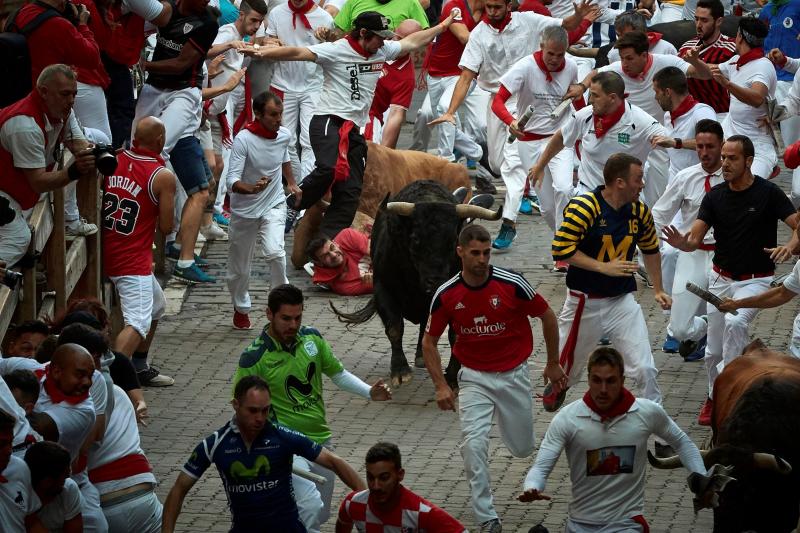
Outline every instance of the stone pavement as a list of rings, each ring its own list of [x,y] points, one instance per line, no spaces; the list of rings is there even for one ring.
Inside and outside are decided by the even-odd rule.
[[[173,292],[172,313],[162,320],[151,352],[156,365],[177,380],[174,387],[146,391],[151,418],[149,426],[142,429],[142,444],[160,481],[159,496],[163,502],[179,470],[199,441],[227,422],[232,412],[229,403],[232,377],[241,351],[259,331],[236,331],[231,328],[232,309],[224,281],[211,285]],[[398,443],[403,454],[406,473],[405,484],[454,515],[473,531],[479,530],[470,511],[469,492],[457,446],[461,439],[456,413],[439,411],[433,399],[433,386],[424,369],[415,369],[413,381],[395,392],[393,401],[369,403],[339,390],[326,379],[325,401],[338,453],[363,473],[363,460],[366,450],[380,439]],[[348,369],[369,383],[388,377],[389,345],[378,318],[351,331],[339,324],[327,304],[333,300],[341,309],[354,310],[366,302],[366,297],[340,298],[313,287],[304,271],[290,270],[289,279],[303,289],[307,297],[303,322],[319,329]],[[524,531],[542,521],[552,532],[563,531],[570,496],[568,472],[563,454],[550,478],[546,492],[553,501],[524,504],[514,500],[532,460],[511,457],[494,429],[491,436],[490,462],[496,509],[504,521],[504,531]],[[650,330],[666,410],[697,444],[701,444],[711,432],[696,424],[696,416],[705,396],[706,380],[703,363],[684,363],[680,357],[660,351],[667,318],[654,303],[651,290],[644,288],[638,293]],[[492,263],[521,271],[558,313],[564,300],[564,275],[551,273],[549,230],[540,216],[520,216],[517,241],[508,253],[496,253]],[[695,517],[685,480],[686,470],[660,471],[648,468],[644,511],[653,532],[711,531],[712,515],[707,509]],[[217,473],[209,471],[195,486],[185,501],[178,530],[192,532],[225,532],[230,527],[224,492]],[[774,348],[785,349],[791,333],[791,323],[798,309],[795,301],[780,309],[761,312],[752,333]],[[256,260],[251,287],[254,309],[251,315],[255,328],[264,327],[269,274],[262,260]],[[536,343],[530,362],[535,392],[542,392],[541,371],[545,360],[539,322],[533,321]],[[215,267],[210,270],[222,281],[228,249],[224,241],[206,245],[206,256]],[[534,410],[538,444],[552,416],[544,411],[538,401]],[[415,327],[407,327],[405,345],[411,361],[416,340]],[[585,381],[568,392],[567,402],[579,399],[586,389]],[[337,480],[333,504],[337,507],[347,489]],[[785,172],[779,181],[786,191],[790,176]],[[335,517],[322,529],[328,533],[334,530]],[[500,223],[486,223],[493,236]],[[786,240],[788,233],[782,225],[780,240]],[[790,265],[781,265],[779,272],[788,272]]]

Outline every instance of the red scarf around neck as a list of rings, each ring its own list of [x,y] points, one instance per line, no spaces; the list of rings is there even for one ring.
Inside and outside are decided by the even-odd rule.
[[[88,390],[81,395],[75,396],[68,396],[58,389],[54,381],[50,378],[51,370],[51,366],[48,364],[45,374],[45,378],[43,382],[43,385],[52,402],[57,403],[65,402],[72,405],[78,405],[89,397],[89,392]]]
[[[277,131],[273,132],[266,129],[258,120],[254,120],[246,125],[245,129],[258,136],[263,138],[270,139],[275,139],[277,136]]]
[[[311,30],[312,28],[310,23],[305,14],[311,10],[315,5],[312,0],[306,0],[306,3],[300,7],[295,7],[291,1],[288,2],[288,6],[292,13],[292,18],[293,28],[296,28],[296,20],[298,17],[305,28]]]
[[[484,22],[498,30],[498,32],[502,32],[505,28],[511,21],[511,11],[509,10],[506,15],[506,16],[502,21],[498,22],[493,22],[489,20],[488,15],[485,14],[483,17]]]
[[[601,138],[620,120],[624,113],[625,109],[625,101],[623,100],[617,109],[605,116],[599,116],[593,113],[593,118],[595,130],[595,134],[598,139]]]
[[[753,48],[746,53],[740,56],[736,63],[737,71],[743,66],[750,62],[758,59],[764,57],[764,50],[760,47]]]
[[[646,63],[642,71],[637,75],[631,74],[623,65],[622,70],[627,76],[631,78],[642,82],[652,67],[654,59],[652,54],[648,52],[647,57]]]
[[[601,417],[601,422],[605,422],[623,414],[627,412],[633,404],[635,400],[635,397],[628,390],[623,387],[619,398],[615,404],[605,411],[601,411],[595,403],[588,390],[584,395],[583,400],[590,409]]]
[[[366,59],[370,58],[370,54],[364,50],[364,48],[359,44],[357,40],[353,39],[350,34],[346,34],[345,38],[353,49],[356,52],[362,56]]]
[[[646,33],[649,45],[652,50],[653,45],[654,47],[662,38],[662,34],[657,32],[648,32]]]
[[[675,121],[681,116],[685,114],[689,111],[695,106],[697,102],[690,93],[684,99],[677,107],[670,112],[670,116],[671,122],[674,127]]]
[[[552,71],[548,70],[548,69],[543,59],[543,54],[540,49],[533,54],[535,61],[539,68],[545,73],[546,79],[549,82],[553,81],[553,78],[551,72],[558,72],[562,71],[565,67],[565,60],[562,60],[561,64],[557,68]]]

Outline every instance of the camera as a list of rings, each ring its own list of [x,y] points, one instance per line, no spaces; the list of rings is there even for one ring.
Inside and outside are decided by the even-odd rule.
[[[75,26],[78,26],[80,19],[80,11],[87,9],[84,5],[80,4],[74,4],[71,0],[66,0],[65,7],[62,13],[62,16]]]
[[[9,289],[14,290],[23,277],[22,273],[2,268],[0,268],[0,283],[8,287]]]
[[[111,176],[116,171],[117,163],[116,153],[113,147],[102,143],[98,143],[93,147],[92,152],[95,158],[95,166],[100,173],[105,176]]]

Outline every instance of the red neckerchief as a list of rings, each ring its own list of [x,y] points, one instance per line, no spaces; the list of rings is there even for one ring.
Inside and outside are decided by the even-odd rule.
[[[498,30],[498,32],[502,32],[511,20],[511,11],[509,10],[505,18],[501,21],[499,23],[491,22],[486,14],[482,17],[484,22]]]
[[[670,112],[671,122],[674,128],[676,119],[683,115],[689,111],[695,106],[697,102],[690,93],[677,107]]]
[[[618,108],[608,115],[600,117],[593,113],[593,118],[595,130],[595,134],[598,139],[601,138],[620,120],[624,113],[625,109],[625,102],[623,100]]]
[[[65,402],[72,405],[78,405],[89,397],[89,392],[88,390],[80,396],[68,396],[59,390],[54,382],[50,378],[51,365],[48,365],[45,373],[45,377],[43,384],[45,390],[54,404],[57,403]]]
[[[638,81],[643,81],[651,68],[653,64],[653,55],[648,52],[647,55],[647,60],[645,65],[641,73],[637,75],[634,75],[628,72],[624,66],[622,68],[623,72],[629,77]]]
[[[5,477],[1,475],[0,476],[0,483],[7,483],[8,481],[9,480]]]
[[[601,417],[601,423],[626,413],[634,403],[635,397],[628,390],[623,387],[619,398],[615,404],[605,411],[601,411],[597,406],[588,391],[584,395],[583,400],[590,409]]]
[[[130,151],[136,154],[156,159],[161,165],[166,165],[160,154],[138,147],[135,140],[134,140],[131,147]]]
[[[297,29],[296,28],[296,18],[299,18],[306,29],[312,29],[311,25],[305,14],[311,10],[315,5],[312,0],[306,0],[306,3],[300,7],[295,7],[291,1],[288,2],[288,6],[292,13],[292,18],[293,28]]]
[[[565,60],[562,60],[561,64],[557,68],[552,71],[548,70],[548,69],[543,59],[543,55],[541,50],[534,52],[533,56],[538,67],[545,73],[546,79],[548,82],[552,82],[553,78],[551,72],[558,72],[562,71],[565,67]]]
[[[736,65],[737,71],[743,66],[750,62],[758,59],[764,57],[764,51],[762,47],[753,48],[745,54],[741,55],[737,61]]]
[[[263,138],[270,139],[275,139],[277,136],[277,131],[273,132],[266,129],[258,120],[254,120],[246,125],[245,129],[258,136]]]
[[[348,33],[345,38],[352,48],[356,52],[362,56],[366,59],[369,59],[370,56],[358,42],[358,41],[354,39]]]
[[[662,38],[662,34],[657,32],[648,32],[646,33],[649,45],[652,50],[653,45],[654,47]]]

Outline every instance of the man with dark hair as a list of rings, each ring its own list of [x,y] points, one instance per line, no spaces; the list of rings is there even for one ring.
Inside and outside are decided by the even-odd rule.
[[[649,209],[639,198],[644,187],[642,161],[631,155],[619,153],[610,156],[604,167],[604,185],[572,199],[565,210],[564,222],[552,242],[553,259],[567,261],[570,266],[566,276],[567,296],[558,320],[560,337],[560,362],[570,376],[570,386],[578,382],[586,356],[605,334],[625,357],[628,375],[634,379],[645,398],[660,404],[662,397],[656,378],[658,374],[650,347],[648,330],[640,304],[632,297],[637,287],[633,276],[639,267],[632,257],[637,247],[643,256],[643,260],[654,286],[654,299],[664,309],[669,309],[672,301],[662,288],[659,244]],[[565,391],[560,393],[546,389],[543,401],[546,411],[556,411],[564,401]]]
[[[677,50],[668,40],[664,39],[660,32],[647,32],[648,20],[642,13],[637,10],[624,11],[614,19],[614,28],[617,40],[621,39],[625,34],[633,31],[637,31],[646,33],[649,46],[649,50],[652,54],[677,55]],[[607,55],[609,64],[620,60],[620,52],[617,48],[612,46]]]
[[[26,415],[29,415],[33,410],[38,400],[40,389],[39,381],[33,371],[22,369],[17,369],[10,373],[3,375],[2,378],[19,406],[23,409]]]
[[[162,532],[173,533],[186,494],[209,467],[215,463],[223,480],[231,511],[233,532],[298,533],[307,531],[299,518],[291,483],[292,457],[298,455],[333,471],[353,490],[362,490],[367,487],[354,469],[345,461],[327,449],[298,432],[273,422],[270,415],[271,397],[269,386],[260,376],[245,376],[235,385],[233,403],[234,417],[220,429],[199,443],[179,474],[164,504]]]
[[[7,532],[19,532],[30,531],[34,525],[42,528],[41,524],[34,514],[42,505],[32,486],[30,470],[21,458],[12,455],[12,444],[16,417],[0,408],[0,480],[0,531]]]
[[[372,387],[349,372],[335,356],[319,331],[310,327],[301,326],[303,310],[303,295],[299,288],[286,284],[272,289],[268,297],[267,317],[269,321],[257,339],[242,353],[234,379],[236,385],[248,376],[258,376],[268,383],[272,391],[272,408],[278,423],[302,433],[319,445],[332,449],[332,433],[328,425],[323,396],[323,374],[328,376],[337,387],[367,400],[383,401],[391,398],[390,390],[380,378]],[[295,476],[292,481],[301,519],[308,529],[316,531],[329,517],[334,481],[334,473],[296,457],[295,467],[326,477],[327,481],[318,487],[311,481]]]
[[[773,183],[753,174],[754,145],[748,137],[737,135],[727,139],[721,150],[723,182],[713,188],[703,197],[697,217],[687,232],[670,225],[663,229],[664,240],[674,247],[691,253],[701,247],[709,230],[713,228],[715,245],[708,290],[721,298],[741,299],[757,295],[770,289],[776,262],[789,260],[800,242],[797,234],[798,216],[791,202],[783,191]],[[710,425],[713,405],[713,384],[719,373],[719,363],[727,364],[740,356],[746,344],[750,342],[749,328],[759,312],[757,308],[739,309],[738,315],[724,313],[712,305],[707,304],[708,330],[705,359],[708,376],[708,396],[697,421],[702,425]],[[777,246],[777,221],[782,221],[793,230],[790,240],[783,246]]]
[[[76,482],[69,477],[71,464],[69,452],[62,446],[54,442],[44,441],[33,444],[25,453],[24,459],[30,470],[32,487],[43,505],[36,514],[42,525],[50,531],[59,531],[65,533],[80,533],[84,531],[81,509],[81,492]]]
[[[459,414],[463,443],[460,447],[470,488],[472,510],[482,532],[498,533],[503,529],[491,495],[488,459],[489,438],[493,417],[497,422],[502,440],[514,457],[528,457],[534,449],[533,405],[528,360],[533,350],[533,336],[529,317],[539,318],[546,347],[547,361],[543,374],[557,392],[567,385],[567,378],[557,359],[558,334],[556,317],[546,300],[538,294],[521,274],[489,264],[492,247],[488,231],[480,225],[470,224],[461,231],[456,250],[462,264],[461,272],[439,287],[434,294],[422,344],[425,365],[433,381],[437,405],[442,410],[455,410],[455,394],[444,378],[437,342],[448,325],[457,335],[451,354],[463,365],[458,375]]]
[[[716,121],[703,119],[696,123],[693,143],[699,163],[685,168],[673,176],[664,193],[652,208],[653,220],[658,233],[673,222],[675,215],[680,212],[680,231],[688,231],[697,217],[703,198],[711,188],[723,182],[722,172],[721,151],[724,140],[722,126]],[[671,294],[673,301],[666,338],[674,338],[680,343],[678,350],[687,361],[693,361],[704,357],[707,327],[705,302],[686,289],[686,283],[690,282],[704,289],[708,289],[708,276],[714,249],[714,233],[706,235],[699,249],[692,252],[678,251],[674,269]],[[665,248],[676,250],[666,243]]]
[[[736,53],[735,41],[721,33],[721,27],[724,15],[724,9],[720,0],[698,0],[696,9],[693,14],[697,36],[689,40],[681,46],[678,53],[679,57],[684,57],[688,54],[693,54],[695,50],[699,53],[699,58],[708,65],[715,65],[725,62],[733,57]],[[712,107],[718,115],[719,121],[728,113],[730,102],[730,95],[727,89],[712,79],[708,80],[693,78],[689,78],[688,85],[690,94],[699,101]]]
[[[350,533],[354,526],[358,532],[372,531],[374,521],[371,517],[380,517],[380,527],[375,531],[401,530],[405,533],[460,533],[466,531],[465,527],[446,512],[408,489],[402,485],[405,471],[402,467],[401,454],[397,445],[387,442],[379,442],[371,447],[366,455],[367,490],[350,492],[341,503],[336,526],[336,533]]]
[[[4,357],[22,357],[33,358],[39,345],[49,335],[49,329],[46,323],[40,320],[37,319],[25,321],[14,327],[9,334],[9,340],[3,354]]]
[[[373,291],[372,266],[370,252],[370,237],[354,228],[345,228],[333,240],[321,235],[311,240],[306,247],[306,253],[313,263],[313,282],[318,285],[329,289],[336,294],[349,296],[369,294]]]
[[[248,290],[253,256],[257,240],[261,242],[261,253],[270,267],[270,288],[287,283],[284,241],[284,231],[287,209],[281,180],[285,178],[290,191],[299,192],[293,173],[289,153],[289,146],[294,136],[288,129],[282,126],[283,104],[280,98],[268,90],[254,98],[253,107],[256,118],[236,135],[231,152],[226,180],[230,197],[231,218],[229,227],[228,270],[226,278],[234,309],[232,326],[236,329],[251,329],[249,313],[252,304]]]
[[[6,374],[0,371],[0,374],[4,374],[0,380],[0,410],[14,416],[15,422],[13,430],[12,453],[21,458],[24,453],[33,443],[43,438],[33,429],[27,417],[31,414],[39,395],[39,383],[32,371],[19,369]]]
[[[553,418],[542,441],[533,466],[525,478],[523,491],[518,497],[519,501],[551,500],[544,492],[546,481],[562,451],[566,450],[572,484],[572,499],[569,506],[566,531],[649,531],[644,515],[644,492],[647,461],[647,440],[654,434],[668,442],[678,453],[687,470],[705,475],[706,470],[698,449],[690,439],[675,423],[658,403],[636,397],[624,387],[625,373],[623,355],[613,348],[602,347],[594,350],[587,361],[589,388],[582,399],[568,404]]]

